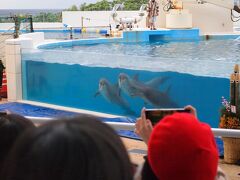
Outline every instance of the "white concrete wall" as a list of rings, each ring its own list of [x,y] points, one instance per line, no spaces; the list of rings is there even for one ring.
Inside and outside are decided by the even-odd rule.
[[[39,44],[44,42],[44,33],[42,32],[37,32],[33,33],[29,33],[20,35],[20,40],[24,41],[21,39],[30,39],[32,43],[31,47],[30,45],[25,45],[23,46],[26,50],[26,48],[29,49],[27,48],[31,49],[35,46],[37,46]]]
[[[62,14],[62,22],[65,24],[67,24],[73,27],[82,27],[82,17],[84,17],[83,23],[84,27],[104,26],[109,26],[110,23],[114,28],[116,25],[111,16],[111,11],[63,11]],[[138,16],[139,11],[118,11],[118,16],[119,18],[130,17],[134,17]],[[145,28],[146,26],[146,14],[142,21],[138,23],[138,26],[142,28]],[[89,20],[85,19],[87,18],[91,20]]]
[[[231,13],[229,9],[224,8],[214,5],[206,3],[204,4],[197,4],[193,2],[191,3],[183,3],[184,9],[188,9],[192,14],[193,20],[193,27],[200,29],[201,34],[214,33],[228,33],[233,32],[233,23],[231,20]],[[63,23],[76,27],[82,27],[82,17],[84,17],[83,24],[85,27],[102,26],[109,26],[110,23],[113,28],[116,24],[110,15],[112,11],[64,11],[62,13],[63,19]],[[157,20],[157,28],[166,28],[166,13],[162,10],[166,0],[158,0],[160,7],[160,14]],[[63,28],[63,24],[61,23],[34,23],[34,29],[50,29]],[[138,16],[138,11],[118,11],[118,17],[133,17]],[[12,23],[0,23],[0,29],[8,29],[14,26]],[[137,24],[141,28],[146,28],[146,15],[142,21]],[[235,23],[236,26],[240,25],[240,23]],[[91,19],[87,20],[86,18]]]
[[[200,5],[194,4],[189,4],[184,6],[189,9],[193,16],[193,27],[197,27],[200,28],[200,32],[204,34],[209,33],[217,32],[218,33],[224,33],[233,32],[233,23],[231,20],[231,10],[227,9],[210,4],[198,4]]]
[[[55,22],[57,23],[33,23],[34,30],[35,29],[56,29],[63,28],[63,23],[59,22]]]
[[[0,23],[0,30],[7,30],[11,29],[14,30],[14,23]]]
[[[35,29],[59,29],[63,28],[63,24],[59,22],[60,23],[33,23],[34,30]],[[14,27],[14,24],[12,23],[0,23],[0,30],[7,30]],[[14,30],[13,28],[12,30]]]
[[[193,24],[193,28],[199,28],[201,34],[216,33],[229,33],[233,32],[233,23],[231,20],[231,13],[230,9],[223,8],[218,6],[206,3],[204,4],[197,4],[193,2],[191,3],[183,3],[183,5],[184,9],[188,9],[191,14],[192,14]],[[164,1],[162,0],[158,0],[160,5],[160,15],[158,18],[158,27],[166,28],[166,16],[164,10],[163,12]]]
[[[233,23],[231,20],[231,13],[229,9],[224,8],[214,5],[206,3],[204,4],[198,4],[194,3],[183,3],[184,9],[188,9],[192,15],[193,23],[193,28],[199,28],[201,34],[216,33],[229,33],[233,32]],[[109,11],[66,11],[62,13],[63,23],[70,25],[74,27],[82,27],[82,17],[84,17],[83,24],[85,27],[98,26],[107,26],[112,23],[113,27],[116,25],[110,16],[111,12]],[[165,0],[158,0],[160,7],[160,14],[157,19],[157,23],[156,24],[158,28],[166,28],[166,12],[163,11],[163,7],[165,4]],[[132,17],[138,15],[138,11],[118,11],[118,17]],[[139,24],[139,28],[146,28],[146,15]],[[86,18],[91,19],[86,21]]]

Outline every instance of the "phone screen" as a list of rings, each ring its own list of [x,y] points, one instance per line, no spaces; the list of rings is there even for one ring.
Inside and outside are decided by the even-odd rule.
[[[191,111],[180,108],[177,108],[179,109],[146,109],[145,114],[146,112],[146,118],[150,120],[151,121],[153,126],[156,124],[167,115],[168,115],[172,114],[176,112],[183,113],[183,112],[188,113]]]

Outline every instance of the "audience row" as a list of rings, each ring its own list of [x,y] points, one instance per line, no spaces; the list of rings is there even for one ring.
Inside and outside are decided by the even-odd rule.
[[[84,115],[68,118],[64,118],[44,124],[36,128],[30,120],[18,115],[4,112],[0,112],[0,180],[134,180],[152,180],[156,179],[165,180],[215,180],[226,179],[224,174],[217,170],[218,162],[218,154],[215,142],[214,137],[209,126],[197,120],[195,109],[190,106],[187,107],[192,112],[191,114],[183,113],[176,113],[165,117],[157,125],[153,127],[150,121],[145,116],[145,109],[142,110],[141,117],[137,120],[135,132],[141,137],[148,146],[148,154],[145,158],[145,162],[137,168],[131,163],[126,149],[120,138],[113,129],[94,116]]]

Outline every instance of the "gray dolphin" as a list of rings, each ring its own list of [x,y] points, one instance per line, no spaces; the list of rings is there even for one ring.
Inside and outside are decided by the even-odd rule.
[[[169,89],[165,92],[162,92],[155,88],[157,83],[163,82],[167,79],[161,81],[160,78],[151,80],[149,83],[143,83],[139,81],[135,78],[130,78],[127,74],[121,73],[119,75],[119,86],[122,91],[123,89],[123,92],[132,97],[138,97],[142,98],[145,102],[155,107],[162,108],[169,108],[178,107],[176,103],[172,101],[168,95]]]
[[[118,105],[123,109],[125,110],[127,114],[134,115],[135,115],[135,112],[131,110],[130,106],[127,101],[122,98],[119,93],[119,89],[118,84],[114,85],[113,85],[106,79],[102,78],[99,82],[99,88],[94,97],[96,97],[101,94],[108,102],[113,103]]]

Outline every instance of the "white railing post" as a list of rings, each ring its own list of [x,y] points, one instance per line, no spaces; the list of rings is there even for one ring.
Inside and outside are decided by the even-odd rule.
[[[21,52],[26,51],[33,48],[33,42],[31,38],[24,38],[20,39],[13,39],[7,40],[5,41],[6,47],[6,67],[7,79],[7,83],[8,101],[14,102],[13,101],[23,100],[22,99],[22,69],[21,64],[22,66],[21,56]]]
[[[12,39],[10,40],[6,40],[5,44],[6,44],[5,56],[6,60],[6,69],[7,83],[8,101],[15,101],[21,99],[22,99],[21,72],[21,42],[17,39]]]

